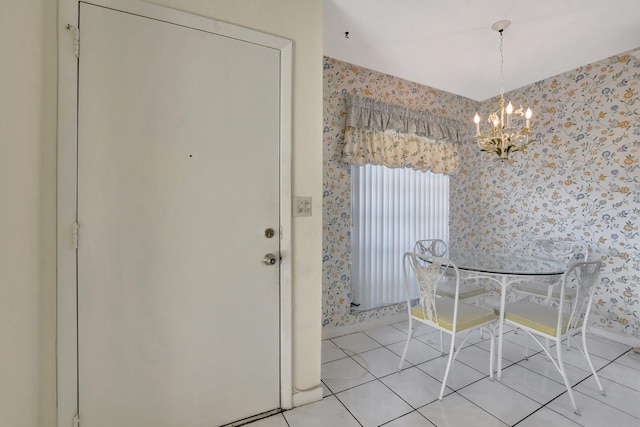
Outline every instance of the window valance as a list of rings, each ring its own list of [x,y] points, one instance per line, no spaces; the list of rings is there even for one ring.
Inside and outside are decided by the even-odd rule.
[[[419,170],[445,174],[451,174],[457,170],[460,162],[459,151],[460,130],[456,121],[434,116],[427,111],[418,111],[381,102],[376,100],[349,95],[346,99],[346,121],[344,159],[347,163],[357,165],[372,164],[395,168],[409,167]]]

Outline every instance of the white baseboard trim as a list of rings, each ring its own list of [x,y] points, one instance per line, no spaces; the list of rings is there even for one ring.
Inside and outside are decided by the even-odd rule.
[[[601,336],[610,340],[630,346],[636,348],[640,348],[640,339],[626,336],[619,334],[611,332],[603,328],[596,326],[589,326],[587,330],[595,335]]]
[[[294,407],[302,406],[303,405],[321,400],[323,397],[323,389],[321,385],[316,387],[308,390],[294,392],[292,402]],[[291,409],[289,408],[282,408],[285,409]]]
[[[322,331],[322,339],[328,339],[333,338],[374,328],[387,325],[401,321],[407,320],[407,313],[403,312],[391,316],[387,316],[380,318],[362,322],[355,324],[336,327],[325,327]]]
[[[407,313],[400,313],[395,315],[371,320],[355,324],[336,327],[325,327],[322,331],[322,339],[329,339],[378,327],[402,321],[407,319]],[[636,348],[640,348],[640,339],[611,332],[603,328],[596,326],[589,326],[589,332],[607,339]]]

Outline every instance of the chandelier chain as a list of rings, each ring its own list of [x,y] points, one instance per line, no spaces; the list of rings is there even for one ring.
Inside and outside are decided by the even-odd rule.
[[[499,30],[500,38],[500,68],[501,84],[500,91],[501,99],[504,100],[504,78],[503,65],[504,61],[503,48],[503,29]]]

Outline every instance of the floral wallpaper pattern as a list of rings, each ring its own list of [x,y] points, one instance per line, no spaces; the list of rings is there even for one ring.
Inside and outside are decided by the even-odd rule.
[[[350,93],[420,110],[425,110],[464,123],[460,170],[450,178],[450,245],[459,247],[472,246],[490,249],[518,249],[534,238],[569,238],[585,241],[603,253],[605,261],[590,322],[611,332],[627,336],[637,341],[640,337],[640,130],[640,50],[634,53],[616,56],[567,72],[505,94],[514,104],[530,106],[535,113],[531,123],[537,142],[529,145],[527,153],[515,153],[507,163],[496,160],[494,155],[482,153],[471,137],[475,110],[485,117],[497,108],[497,98],[480,102],[326,57],[324,62],[323,297],[323,327],[344,326],[405,311],[402,305],[355,313],[350,311],[350,167],[342,161],[345,120],[345,94]]]

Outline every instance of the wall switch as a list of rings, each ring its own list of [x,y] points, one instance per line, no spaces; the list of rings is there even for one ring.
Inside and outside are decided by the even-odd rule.
[[[293,215],[294,217],[311,216],[312,214],[312,197],[294,197]]]

